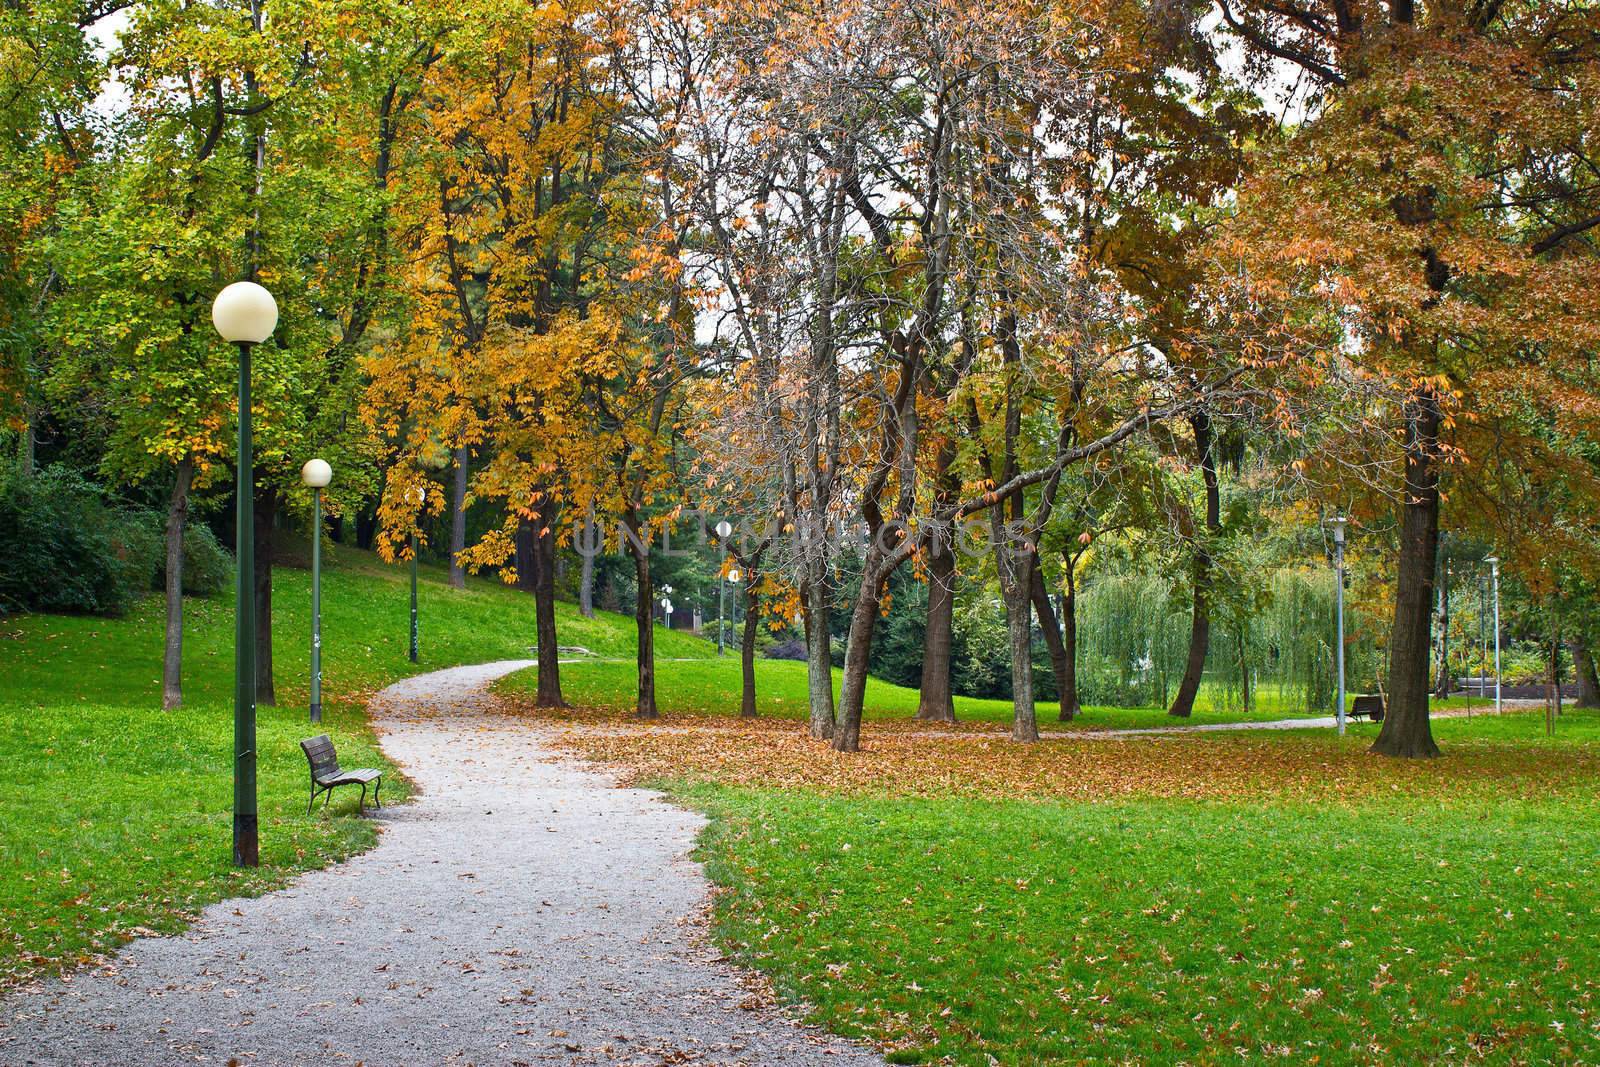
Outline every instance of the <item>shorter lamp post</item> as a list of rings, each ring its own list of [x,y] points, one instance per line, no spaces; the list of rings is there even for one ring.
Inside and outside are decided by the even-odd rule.
[[[1494,666],[1495,676],[1495,714],[1502,713],[1501,664],[1500,596],[1498,574],[1499,559],[1495,556],[1488,556],[1485,561],[1491,567],[1491,580],[1493,595]]]
[[[233,860],[236,866],[259,866],[259,835],[256,763],[256,642],[253,543],[253,457],[251,379],[251,347],[268,339],[275,327],[278,313],[271,293],[254,282],[242,281],[228,285],[213,299],[212,323],[222,338],[239,346],[237,394],[238,432],[236,463],[236,610],[233,795]]]
[[[305,462],[301,473],[303,483],[313,490],[313,521],[311,529],[312,576],[312,621],[309,718],[312,723],[321,723],[321,640],[320,617],[320,576],[321,562],[320,545],[322,530],[322,490],[331,482],[331,466],[319,457]]]
[[[1338,732],[1342,737],[1346,728],[1346,691],[1345,668],[1344,613],[1343,593],[1344,587],[1344,555],[1347,519],[1341,515],[1329,520],[1333,536],[1336,585],[1336,668],[1337,674],[1336,719]]]
[[[414,664],[419,661],[418,579],[418,541],[414,521],[410,541],[411,558],[410,579],[410,615],[409,660]],[[426,501],[426,489],[418,485],[410,491],[409,498],[417,506],[419,520],[421,510]]]
[[[673,605],[670,597],[674,590],[670,585],[663,585],[662,590],[663,594],[662,603],[664,614],[665,629],[671,630],[671,618],[673,610]]]
[[[719,657],[724,655],[725,641],[726,580],[719,577],[719,604],[717,648]],[[728,538],[733,531],[732,525],[724,519],[716,525],[715,530],[721,543],[725,546]]]

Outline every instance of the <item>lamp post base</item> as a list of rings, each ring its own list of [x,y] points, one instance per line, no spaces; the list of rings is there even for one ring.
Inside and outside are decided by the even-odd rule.
[[[259,845],[258,818],[255,814],[246,815],[236,814],[233,823],[234,847],[234,865],[240,867],[259,867]]]
[[[310,722],[319,724],[322,720],[322,708],[320,703],[314,703],[310,705]]]

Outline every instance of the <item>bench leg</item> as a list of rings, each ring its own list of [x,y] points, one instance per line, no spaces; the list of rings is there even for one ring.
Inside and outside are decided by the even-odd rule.
[[[332,788],[328,787],[323,792],[325,802],[324,805],[326,811],[329,801],[331,797]]]
[[[379,798],[379,794],[381,790],[381,776],[375,780],[373,797],[376,808],[381,809],[381,802]]]
[[[310,796],[308,800],[308,806],[307,810],[308,816],[311,812],[316,794],[316,789],[314,784],[311,789]]]
[[[361,783],[361,796],[358,805],[358,814],[364,814],[364,807],[366,798],[367,788],[366,783]]]

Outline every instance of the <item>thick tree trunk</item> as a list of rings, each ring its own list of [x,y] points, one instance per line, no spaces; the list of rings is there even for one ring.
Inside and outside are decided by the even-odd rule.
[[[1437,614],[1437,657],[1435,675],[1434,696],[1441,700],[1449,698],[1452,682],[1449,664],[1449,623],[1450,615],[1448,558],[1440,563],[1440,581],[1436,592]]]
[[[1584,708],[1600,707],[1600,680],[1597,676],[1595,662],[1587,640],[1574,638],[1568,642],[1574,662],[1577,689],[1575,707]]]
[[[951,681],[955,587],[958,561],[955,550],[956,527],[952,519],[942,518],[934,527],[927,554],[928,596],[925,621],[923,661],[919,689],[919,705],[915,717],[920,720],[955,722]],[[953,468],[957,455],[956,439],[952,436],[945,439],[935,457],[936,516],[953,516],[962,485]]]
[[[1371,749],[1375,753],[1404,758],[1432,757],[1440,753],[1432,736],[1429,712],[1430,621],[1437,550],[1439,495],[1438,440],[1441,412],[1436,396],[1424,390],[1413,395],[1405,405],[1405,465],[1400,544],[1390,642],[1389,691],[1384,724]]]
[[[466,522],[464,499],[467,491],[470,456],[469,450],[465,445],[456,449],[454,455],[454,475],[451,499],[451,530],[449,560],[449,583],[451,587],[462,590],[465,586],[465,569],[459,559],[465,548]]]
[[[254,537],[253,541],[256,609],[256,690],[258,706],[276,706],[272,650],[272,598],[273,540],[278,494],[273,487],[257,485],[254,511]]]
[[[915,717],[921,720],[955,722],[951,678],[956,569],[956,560],[953,543],[945,543],[945,538],[937,537],[927,560],[928,590],[919,704]]]
[[[178,463],[169,503],[166,531],[166,567],[165,584],[166,610],[163,673],[163,710],[178,709],[182,703],[182,657],[183,615],[182,600],[184,553],[183,544],[194,466],[192,458],[186,457]]]
[[[807,607],[804,618],[807,647],[809,718],[811,738],[821,740],[833,738],[835,723],[831,658],[829,594],[826,584],[821,575],[813,575],[805,591]]]
[[[537,641],[537,683],[536,706],[546,708],[567,708],[561,689],[559,667],[559,649],[555,605],[555,509],[548,515],[543,515],[532,523],[533,535],[531,554],[534,566],[534,588]]]
[[[1202,681],[1210,638],[1211,553],[1210,539],[1220,532],[1220,495],[1212,442],[1212,430],[1209,415],[1202,409],[1189,417],[1205,488],[1205,524],[1203,532],[1197,531],[1193,563],[1193,603],[1190,640],[1185,670],[1169,712],[1174,717],[1190,717]]]
[[[755,658],[759,623],[759,613],[757,609],[756,574],[747,569],[745,596],[745,614],[741,646],[742,686],[741,717],[756,717],[758,713],[756,702]]]
[[[1082,710],[1076,680],[1076,653],[1078,637],[1075,575],[1072,571],[1076,561],[1069,554],[1066,563],[1066,587],[1062,602],[1063,674],[1058,683],[1061,689],[1061,721],[1072,721]]]
[[[636,717],[643,719],[655,719],[659,716],[655,691],[653,616],[653,591],[650,566],[648,541],[630,545],[635,568],[636,586],[635,614],[637,639],[637,680]],[[629,525],[637,539],[640,528],[635,520],[629,519]]]
[[[1064,643],[1057,618],[1045,585],[1043,570],[1036,559],[1032,571],[1030,597],[1046,644],[1058,690],[1058,699],[1060,710],[1059,721],[1070,721],[1073,717],[1072,706],[1069,702],[1065,682],[1070,672]]]
[[[880,612],[883,582],[878,573],[881,563],[876,552],[869,551],[850,620],[840,694],[832,745],[837,752],[859,752],[860,731],[873,630]]]

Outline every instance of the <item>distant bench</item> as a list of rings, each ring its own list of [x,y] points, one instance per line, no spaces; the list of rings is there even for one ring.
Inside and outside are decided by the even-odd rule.
[[[1382,722],[1384,718],[1384,703],[1381,695],[1359,695],[1354,698],[1348,717],[1352,719],[1359,719],[1363,717],[1370,717],[1373,722]]]
[[[327,734],[300,741],[310,767],[311,793],[308,802],[308,815],[318,793],[325,793],[325,808],[335,787],[348,784],[360,784],[362,792],[358,810],[363,812],[368,784],[373,784],[373,797],[376,807],[381,808],[380,796],[382,771],[370,768],[346,770],[340,768],[333,743]]]

